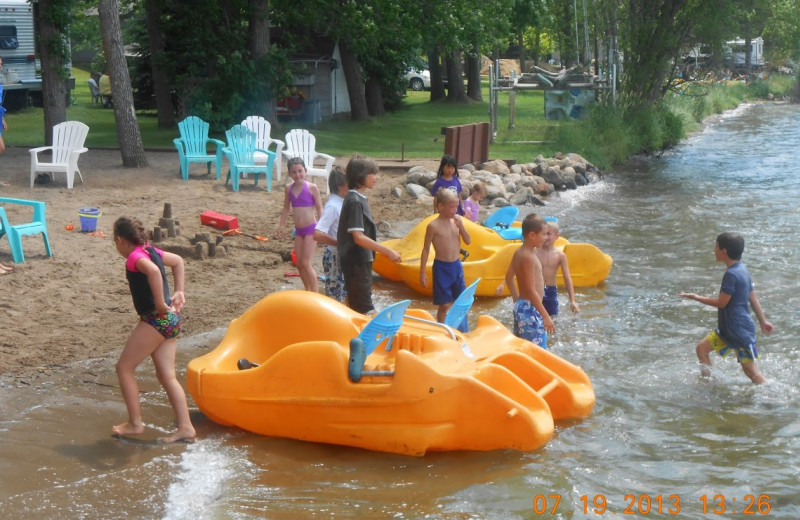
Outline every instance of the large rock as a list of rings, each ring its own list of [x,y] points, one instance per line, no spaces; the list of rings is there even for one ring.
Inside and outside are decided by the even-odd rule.
[[[499,186],[492,184],[487,184],[487,199],[492,200],[499,198],[506,198],[506,192],[505,187],[501,184]]]
[[[461,168],[458,171],[459,179],[464,180],[469,180],[473,178],[473,172],[467,169]]]
[[[481,169],[497,174],[507,174],[511,172],[507,164],[502,160],[493,160],[484,163],[481,165]]]
[[[516,206],[531,205],[544,206],[545,202],[540,197],[535,194],[533,189],[528,187],[523,187],[516,193],[511,196],[509,200],[510,203]]]
[[[414,167],[407,176],[407,182],[424,186],[434,181],[437,177],[437,173],[425,169],[421,167]]]
[[[430,191],[426,188],[417,184],[409,183],[406,186],[406,192],[415,199],[419,199],[424,196],[430,196]]]

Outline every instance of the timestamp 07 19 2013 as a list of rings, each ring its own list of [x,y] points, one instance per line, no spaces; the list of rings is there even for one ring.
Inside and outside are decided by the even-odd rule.
[[[684,513],[700,513],[704,515],[767,515],[771,512],[770,496],[766,494],[747,494],[739,497],[720,494],[704,494],[690,501],[682,500],[680,495],[674,494],[624,494],[615,501],[607,498],[605,494],[581,495],[578,504],[571,508],[567,507],[560,494],[536,494],[533,499],[533,513],[538,514],[581,514],[585,515],[624,514],[644,516],[651,514],[679,515],[685,507]]]

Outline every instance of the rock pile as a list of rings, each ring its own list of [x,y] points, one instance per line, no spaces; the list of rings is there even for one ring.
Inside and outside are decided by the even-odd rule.
[[[518,206],[529,205],[545,205],[545,198],[558,190],[576,189],[600,179],[603,175],[595,166],[578,154],[557,154],[550,159],[539,155],[532,163],[507,165],[506,161],[494,160],[477,166],[467,164],[458,169],[459,179],[464,189],[463,196],[468,197],[475,182],[480,182],[487,187],[487,196],[482,202],[482,206],[492,206],[496,208],[512,205]],[[406,179],[405,192],[424,204],[433,205],[430,190],[438,174],[420,166],[410,168]],[[395,188],[392,193],[398,197],[402,196],[402,188]]]

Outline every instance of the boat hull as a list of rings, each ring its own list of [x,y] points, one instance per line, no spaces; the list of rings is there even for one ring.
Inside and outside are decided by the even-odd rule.
[[[232,323],[218,348],[190,362],[187,369],[187,389],[200,410],[215,422],[260,434],[351,446],[372,450],[421,456],[428,451],[514,449],[526,451],[542,447],[553,434],[554,420],[586,417],[591,411],[595,397],[589,379],[581,369],[530,343],[515,337],[492,317],[480,316],[475,332],[453,335],[434,321],[426,311],[410,310],[389,351],[380,347],[366,358],[364,377],[357,383],[348,378],[349,341],[359,333],[369,319],[322,295],[301,291],[286,291],[269,295]],[[239,371],[237,361],[243,357],[260,366]],[[291,326],[302,316],[313,316],[314,326]]]

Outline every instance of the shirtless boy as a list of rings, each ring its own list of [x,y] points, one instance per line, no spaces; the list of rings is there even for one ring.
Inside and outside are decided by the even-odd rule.
[[[505,278],[505,283],[508,287],[514,301],[514,334],[547,349],[547,333],[555,333],[555,326],[553,321],[542,302],[544,283],[541,264],[535,251],[543,243],[547,227],[543,219],[537,215],[529,214],[522,220],[522,232],[523,242],[513,256]]]
[[[558,315],[557,284],[557,274],[559,267],[562,271],[565,286],[570,299],[570,308],[573,313],[577,313],[581,310],[576,302],[566,254],[562,251],[555,248],[554,243],[560,235],[557,221],[546,220],[545,224],[546,230],[542,245],[534,251],[541,264],[544,282],[543,305],[551,317]]]
[[[459,258],[462,238],[465,244],[470,244],[471,238],[465,227],[461,216],[457,214],[459,203],[458,195],[450,190],[442,189],[437,192],[436,201],[438,216],[429,223],[427,227],[420,260],[420,284],[424,287],[428,287],[428,279],[426,269],[430,246],[433,244],[435,255],[432,272],[433,282],[433,303],[439,306],[437,312],[437,321],[442,323],[455,300],[465,289],[463,267]]]

